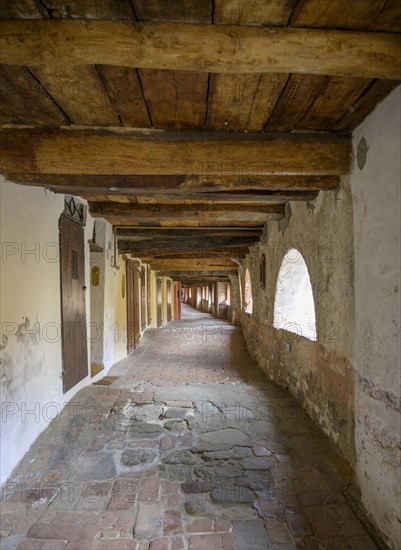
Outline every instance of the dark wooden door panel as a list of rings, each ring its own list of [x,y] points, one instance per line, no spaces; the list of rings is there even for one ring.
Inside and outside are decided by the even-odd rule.
[[[62,214],[59,221],[60,237],[60,258],[61,292],[62,338],[63,384],[63,391],[66,392],[88,375],[87,337],[86,330],[85,281],[84,236],[83,227]]]
[[[139,309],[139,269],[135,262],[127,260],[127,274],[126,278],[127,284],[127,350],[129,354],[135,349],[139,342],[140,338]]]

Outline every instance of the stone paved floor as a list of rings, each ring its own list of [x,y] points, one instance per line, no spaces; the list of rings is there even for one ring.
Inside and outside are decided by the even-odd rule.
[[[163,329],[147,331],[140,346],[131,356],[115,366],[109,374],[117,377],[110,386],[92,385],[80,391],[36,441],[3,489],[1,548],[35,549],[180,550],[264,550],[268,548],[335,549],[369,550],[377,548],[347,502],[350,472],[346,464],[297,405],[289,394],[267,380],[250,358],[239,330],[185,305],[183,321],[171,323]]]

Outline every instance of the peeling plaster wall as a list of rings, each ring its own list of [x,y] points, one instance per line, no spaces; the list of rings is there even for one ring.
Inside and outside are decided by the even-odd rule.
[[[58,252],[59,231],[58,221],[63,208],[64,198],[40,188],[28,188],[1,181],[1,236],[2,248],[1,279],[1,323],[2,333],[0,374],[2,411],[1,438],[1,481],[5,480],[37,436],[48,424],[49,419],[82,387],[89,382],[86,378],[66,394],[62,394],[62,383],[61,342],[57,330],[47,332],[45,326],[49,323],[59,327],[61,322],[60,291],[60,276]],[[15,247],[16,253],[4,256],[6,246]],[[20,325],[20,330],[14,335],[14,323]],[[24,254],[25,250],[36,250],[34,254]],[[49,407],[49,403],[55,403],[57,407]]]
[[[401,452],[400,377],[400,216],[401,209],[400,194],[401,171],[400,166],[401,142],[401,88],[397,88],[358,128],[353,135],[353,145],[356,152],[361,139],[365,138],[368,147],[365,167],[360,169],[356,163],[351,178],[354,209],[355,257],[355,322],[353,362],[356,373],[355,398],[356,424],[355,441],[358,460],[356,470],[364,506],[382,532],[388,536],[390,547],[401,548],[401,495],[400,456]]]
[[[112,334],[105,333],[105,369],[92,379],[88,376],[66,393],[62,391],[61,315],[59,249],[59,218],[64,208],[64,196],[55,194],[42,188],[17,185],[1,179],[0,184],[1,221],[0,232],[2,255],[0,275],[0,376],[2,411],[1,426],[1,482],[5,481],[38,435],[70,399],[84,386],[103,376],[114,361],[126,356],[119,343],[114,343]],[[106,270],[105,320],[113,322],[121,317],[121,306],[115,304],[118,276],[115,270],[107,265]],[[85,256],[86,316],[90,323],[90,256],[87,241],[92,238],[94,220],[89,216],[84,230]],[[90,365],[90,346],[88,342],[88,365]]]
[[[354,133],[353,140],[355,159],[360,138],[365,137],[368,149],[366,166],[360,171],[356,159],[350,176],[343,177],[339,189],[321,193],[312,204],[293,202],[287,205],[286,219],[267,225],[260,244],[253,246],[239,270],[242,292],[245,286],[245,272],[249,267],[253,293],[253,315],[246,314],[238,305],[238,297],[233,298],[249,351],[269,377],[291,392],[320,427],[339,447],[353,467],[364,507],[392,549],[401,547],[400,532],[400,434],[401,428],[400,405],[400,220],[400,88],[397,88]],[[300,251],[307,265],[312,285],[317,325],[317,342],[273,326],[274,302],[278,272],[284,255],[292,247]],[[263,252],[266,257],[267,287],[261,288],[259,278],[260,258]]]

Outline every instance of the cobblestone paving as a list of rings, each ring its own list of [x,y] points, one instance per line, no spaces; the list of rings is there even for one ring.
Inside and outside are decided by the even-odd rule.
[[[348,502],[351,474],[347,464],[302,411],[288,393],[268,381],[250,358],[238,328],[184,306],[184,318],[161,329],[147,331],[141,344],[131,356],[115,366],[109,374],[118,377],[110,386],[92,385],[80,391],[36,441],[3,488],[1,549],[76,549],[195,550],[336,549],[368,550],[377,548]]]

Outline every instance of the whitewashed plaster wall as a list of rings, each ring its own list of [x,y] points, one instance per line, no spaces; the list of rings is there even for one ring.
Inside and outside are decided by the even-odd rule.
[[[400,223],[401,203],[400,199],[401,175],[400,165],[401,145],[401,87],[399,87],[355,130],[353,137],[353,147],[356,155],[361,140],[365,139],[367,147],[366,164],[360,169],[356,161],[351,177],[354,217],[355,277],[355,322],[353,360],[355,375],[355,441],[357,460],[356,471],[362,494],[362,502],[380,530],[386,535],[392,548],[401,548],[401,400],[400,383],[401,379],[400,356]]]
[[[42,188],[17,185],[1,178],[0,185],[1,221],[0,234],[2,257],[0,267],[0,328],[0,376],[2,411],[1,424],[1,482],[5,481],[35,439],[61,409],[80,389],[104,375],[105,370],[92,379],[89,375],[66,393],[62,391],[61,318],[59,249],[59,218],[64,208],[64,196],[47,191]],[[116,296],[119,279],[117,272],[108,264],[106,271],[105,315],[107,322],[121,321],[125,327],[124,307]],[[94,220],[89,216],[84,230],[85,256],[86,316],[90,323],[90,258],[88,240],[92,238]],[[114,343],[113,334],[106,334],[106,367],[127,354],[121,341]],[[90,345],[88,345],[88,367],[90,364]],[[112,229],[110,225],[106,231],[109,236]]]
[[[239,310],[239,316],[250,353],[269,377],[293,393],[317,424],[340,448],[352,465],[364,508],[390,548],[401,548],[400,486],[401,443],[400,362],[400,156],[401,152],[400,133],[401,126],[400,105],[401,87],[384,100],[353,134],[354,163],[350,175],[342,178],[340,189],[320,193],[312,204],[291,203],[285,221],[269,223],[259,245],[252,247],[240,271],[242,287],[246,268],[250,269],[253,290],[254,310],[251,316]],[[273,316],[277,277],[283,257],[289,248],[297,248],[305,260],[311,280],[317,320],[317,342],[273,327]],[[262,252],[267,256],[267,286],[262,288],[259,282],[259,263]],[[362,136],[367,142],[367,158],[365,167],[358,168],[357,151]]]

